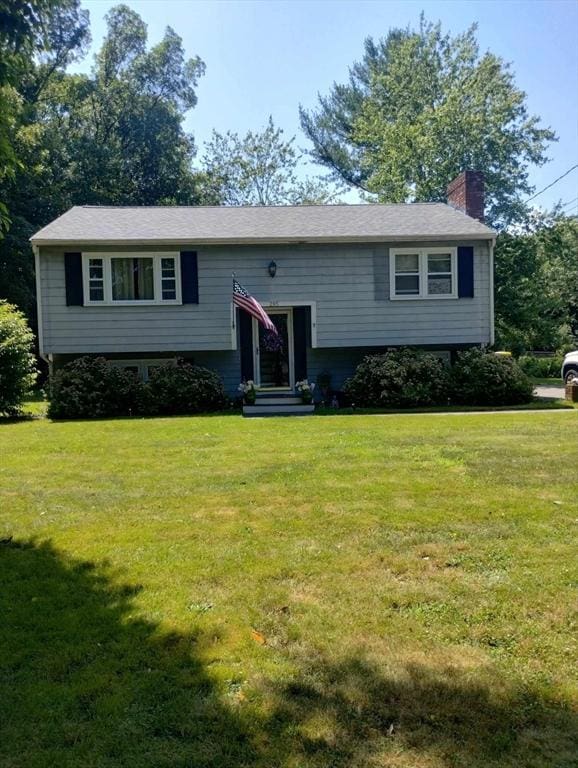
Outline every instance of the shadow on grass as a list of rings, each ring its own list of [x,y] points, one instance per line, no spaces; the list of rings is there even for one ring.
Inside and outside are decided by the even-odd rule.
[[[134,595],[141,589],[137,586],[117,586],[109,575],[88,562],[74,562],[64,557],[50,543],[14,542],[0,547],[0,616],[2,690],[0,694],[0,765],[35,767],[58,766],[236,766],[253,763],[257,755],[250,742],[249,729],[240,716],[223,706],[199,659],[197,647],[208,640],[200,635],[162,635],[155,624],[131,615]]]
[[[309,680],[291,684],[278,695],[275,717],[283,730],[288,723],[331,722],[328,737],[307,738],[302,732],[299,743],[294,746],[293,755],[332,755],[330,760],[310,763],[316,766],[388,766],[466,768],[575,768],[578,719],[576,714],[554,702],[539,698],[530,690],[504,690],[500,680],[477,682],[473,675],[451,666],[434,668],[421,663],[409,663],[388,674],[362,659],[351,658],[341,663],[316,662],[310,670]]]
[[[528,693],[513,692],[496,700],[495,691],[462,674],[410,664],[389,675],[360,658],[336,662],[310,655],[300,663],[290,684],[264,683],[254,702],[234,703],[212,681],[202,661],[202,647],[216,638],[199,634],[162,634],[157,625],[134,615],[133,599],[139,586],[118,586],[111,576],[89,563],[71,561],[47,543],[14,542],[0,546],[0,764],[14,768],[79,767],[176,768],[278,768],[389,765],[388,756],[396,756],[395,766],[571,766],[573,757],[571,738],[578,723],[567,712]],[[264,646],[263,653],[279,653]]]
[[[209,419],[226,416],[233,416],[242,417],[242,411],[231,410],[194,414],[162,415],[148,416],[108,416],[89,418],[79,418],[55,419],[50,417],[45,413],[35,413],[25,412],[12,416],[0,416],[0,426],[11,424],[25,423],[42,419],[54,424],[70,424],[81,423],[94,424],[112,422],[119,422],[123,423],[162,420],[205,419]]]
[[[0,426],[7,425],[12,425],[21,423],[25,423],[36,420],[39,418],[43,418],[31,413],[24,412],[9,416],[0,415]]]

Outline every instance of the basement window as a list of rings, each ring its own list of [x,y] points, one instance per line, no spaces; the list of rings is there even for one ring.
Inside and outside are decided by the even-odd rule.
[[[152,359],[144,359],[138,360],[120,359],[108,360],[108,364],[112,367],[118,368],[132,373],[138,377],[138,379],[145,382],[149,380],[152,370],[159,367],[166,366],[170,366],[174,367],[177,363],[175,358],[156,358]]]

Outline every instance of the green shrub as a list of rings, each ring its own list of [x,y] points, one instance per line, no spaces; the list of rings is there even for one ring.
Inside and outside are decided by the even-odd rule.
[[[207,369],[182,363],[176,366],[161,365],[152,369],[150,380],[146,383],[141,382],[135,373],[112,366],[103,358],[82,357],[66,364],[53,375],[51,383],[51,400],[47,415],[54,419],[97,418],[121,416],[172,415],[214,411],[226,406],[226,398],[221,381],[217,374]]]
[[[453,403],[465,405],[493,406],[512,405],[527,403],[532,399],[533,387],[532,382],[513,358],[501,357],[476,347],[459,354],[456,362],[451,369],[451,398]]]
[[[208,369],[182,362],[175,366],[157,366],[152,371],[148,386],[150,393],[150,403],[154,413],[166,415],[190,414],[215,411],[226,407],[227,399],[222,382],[217,373]]]
[[[0,301],[0,414],[12,416],[18,413],[24,399],[33,386],[36,379],[35,358],[33,351],[34,336],[28,325],[24,315],[14,306],[4,301]]]
[[[49,417],[59,419],[97,418],[129,415],[141,412],[144,399],[143,385],[134,373],[109,365],[104,358],[81,357],[63,366],[52,377],[50,385],[50,404],[48,410]]]
[[[403,348],[376,355],[366,356],[358,366],[353,377],[344,384],[344,393],[353,405],[360,407],[380,407],[399,408],[438,405],[448,403],[449,375],[448,367],[441,359],[434,355],[407,348]]]
[[[563,355],[556,355],[552,357],[538,357],[531,355],[523,355],[518,359],[518,363],[521,369],[529,376],[537,378],[560,378],[563,359]]]
[[[571,340],[564,343],[559,347],[556,354],[561,360],[567,353],[575,351],[578,347],[578,338],[572,338]]]

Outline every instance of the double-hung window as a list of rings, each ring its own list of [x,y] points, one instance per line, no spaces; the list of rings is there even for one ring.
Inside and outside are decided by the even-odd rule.
[[[104,269],[103,260],[100,258],[88,258],[88,288],[89,286],[88,297],[90,302],[100,302],[104,301]]]
[[[83,253],[84,305],[116,305],[181,304],[180,270],[177,253],[153,253],[143,254],[113,253],[109,254]]]
[[[414,248],[390,249],[390,299],[412,299],[457,298],[457,249],[452,247],[442,248]]]
[[[420,252],[410,253],[406,253],[398,252],[393,257],[395,261],[394,274],[394,287],[395,295],[399,297],[419,297],[421,288],[420,263]]]
[[[175,259],[170,257],[163,257],[161,260],[161,297],[163,301],[172,300],[176,300],[177,296],[176,268]]]

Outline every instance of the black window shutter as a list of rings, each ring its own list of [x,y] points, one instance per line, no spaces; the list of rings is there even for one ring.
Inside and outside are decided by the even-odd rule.
[[[307,355],[309,316],[309,307],[294,307],[293,312],[294,355],[295,377],[297,382],[307,378]]]
[[[474,249],[470,246],[460,246],[458,249],[458,294],[460,298],[474,298]]]
[[[253,345],[252,322],[252,318],[246,311],[238,310],[238,319],[241,365],[241,378],[246,381],[254,379],[253,356]]]
[[[65,278],[66,302],[66,306],[83,306],[83,284],[82,261],[82,256],[80,252],[68,252],[64,254]]]
[[[181,277],[182,299],[183,304],[199,304],[198,274],[197,253],[193,251],[180,251],[181,271]]]

